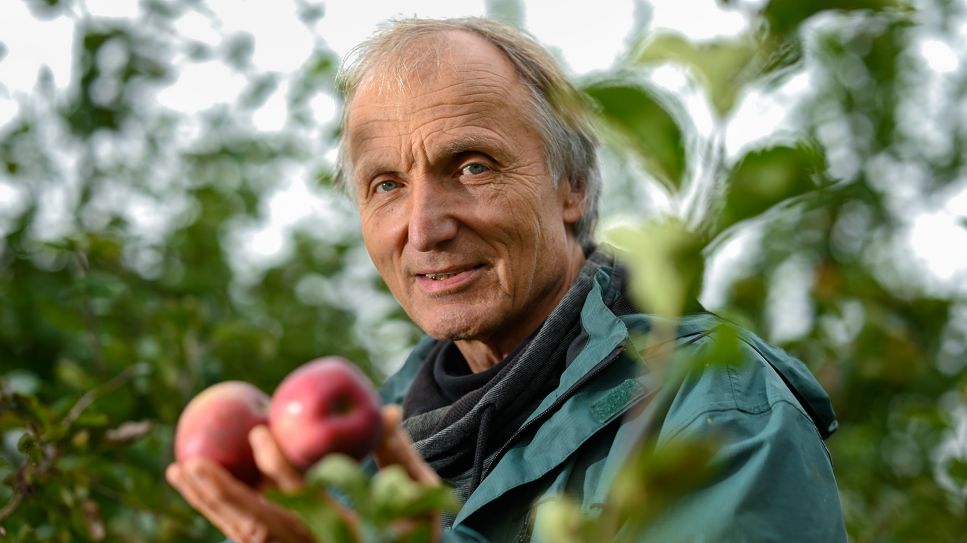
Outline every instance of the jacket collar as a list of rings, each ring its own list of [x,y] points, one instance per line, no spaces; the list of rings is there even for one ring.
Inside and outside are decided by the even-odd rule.
[[[538,479],[555,469],[596,432],[624,413],[645,395],[648,388],[636,376],[641,368],[630,357],[621,357],[622,346],[628,338],[628,328],[605,304],[601,293],[607,290],[611,279],[608,272],[601,268],[595,275],[595,279],[581,312],[581,323],[588,335],[588,341],[561,376],[559,386],[544,399],[525,422],[517,436],[495,460],[491,470],[464,505],[455,520],[456,526],[488,503],[514,488]]]

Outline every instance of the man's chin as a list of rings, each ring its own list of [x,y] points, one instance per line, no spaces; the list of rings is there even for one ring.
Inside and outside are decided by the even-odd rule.
[[[481,334],[477,331],[464,329],[440,328],[435,328],[431,330],[426,330],[424,327],[424,332],[431,337],[438,340],[463,341],[475,340],[480,338]]]
[[[479,339],[486,334],[486,323],[479,319],[475,319],[473,314],[466,312],[458,314],[451,314],[440,316],[436,316],[431,321],[423,323],[417,321],[418,326],[429,336],[439,340],[461,341]]]

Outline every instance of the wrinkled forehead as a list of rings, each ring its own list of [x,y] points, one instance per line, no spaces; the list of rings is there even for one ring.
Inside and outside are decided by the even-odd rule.
[[[400,93],[411,87],[414,81],[421,81],[435,76],[451,58],[450,40],[440,33],[411,38],[409,41],[396,44],[395,50],[390,51],[377,62],[370,66],[362,76],[353,92],[347,107],[352,104],[352,98],[364,92],[375,91],[379,94]]]
[[[366,68],[349,96],[345,107],[350,110],[355,99],[361,94],[382,96],[387,95],[402,96],[415,86],[422,86],[441,77],[461,72],[471,78],[478,74],[493,74],[507,82],[519,83],[519,77],[513,64],[498,47],[481,36],[468,31],[439,31],[409,37],[389,45],[381,53],[378,60]]]
[[[466,131],[475,128],[491,132],[529,134],[540,141],[539,120],[535,118],[532,94],[513,63],[502,50],[481,36],[469,32],[455,31],[426,36],[394,48],[392,55],[382,55],[380,62],[369,65],[345,105],[339,155],[340,180],[348,188],[368,163],[362,160],[393,137],[432,122],[446,138],[469,137]]]

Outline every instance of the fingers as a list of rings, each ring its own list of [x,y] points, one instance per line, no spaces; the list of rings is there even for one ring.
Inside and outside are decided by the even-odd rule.
[[[401,426],[402,410],[398,405],[387,405],[382,410],[384,436],[373,452],[374,458],[380,467],[395,464],[403,466],[414,481],[430,486],[436,486],[442,483],[439,477],[436,473],[423,459],[416,450],[411,439]],[[430,532],[430,543],[438,543],[441,538],[441,529],[442,523],[440,513],[433,513],[424,518],[397,521],[395,527],[399,534],[403,535],[411,533],[420,526],[427,523],[435,528]]]
[[[166,478],[192,506],[207,518],[228,537],[238,543],[292,542],[307,543],[312,541],[312,537],[301,521],[290,512],[265,500],[260,494],[236,480],[220,466],[204,459],[193,459],[179,464],[172,464],[166,471]],[[373,452],[379,466],[400,464],[415,481],[428,485],[440,485],[440,478],[419,455],[407,433],[401,427],[402,412],[398,406],[392,405],[382,409],[384,436]],[[266,427],[260,426],[250,431],[249,438],[260,470],[285,492],[296,491],[304,486],[302,475],[289,464]],[[350,527],[355,527],[354,515],[338,507]]]
[[[166,471],[166,478],[184,497],[193,507],[201,513],[228,537],[237,543],[264,543],[268,541],[280,542],[307,543],[313,541],[304,525],[293,514],[266,501],[257,493],[236,480],[221,467],[203,459],[193,459],[179,464],[172,464]]]
[[[249,432],[249,440],[253,450],[256,462],[261,472],[271,480],[284,492],[291,493],[303,489],[304,481],[302,476],[287,460],[266,425],[258,425]]]
[[[422,458],[416,450],[409,436],[401,427],[402,412],[400,407],[396,405],[387,405],[382,410],[384,429],[384,436],[373,452],[374,458],[379,466],[383,467],[394,464],[398,464],[404,467],[412,479],[425,485],[436,485],[440,483],[440,478],[436,473]]]
[[[244,541],[255,541],[251,528],[239,526],[244,523],[234,508],[228,505],[234,501],[246,501],[235,496],[237,490],[219,478],[218,473],[221,469],[207,461],[198,459],[193,459],[183,463],[170,465],[166,473],[167,479],[182,495],[191,506],[201,513],[227,536]]]
[[[399,427],[402,421],[402,409],[399,405],[391,404],[382,408],[381,413],[384,430],[387,435]]]

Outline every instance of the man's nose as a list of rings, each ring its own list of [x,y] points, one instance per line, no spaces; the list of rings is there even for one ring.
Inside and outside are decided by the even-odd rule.
[[[408,231],[408,241],[417,251],[430,251],[451,240],[457,235],[458,223],[453,213],[454,208],[451,196],[444,185],[433,180],[423,179],[414,181],[412,185]]]

